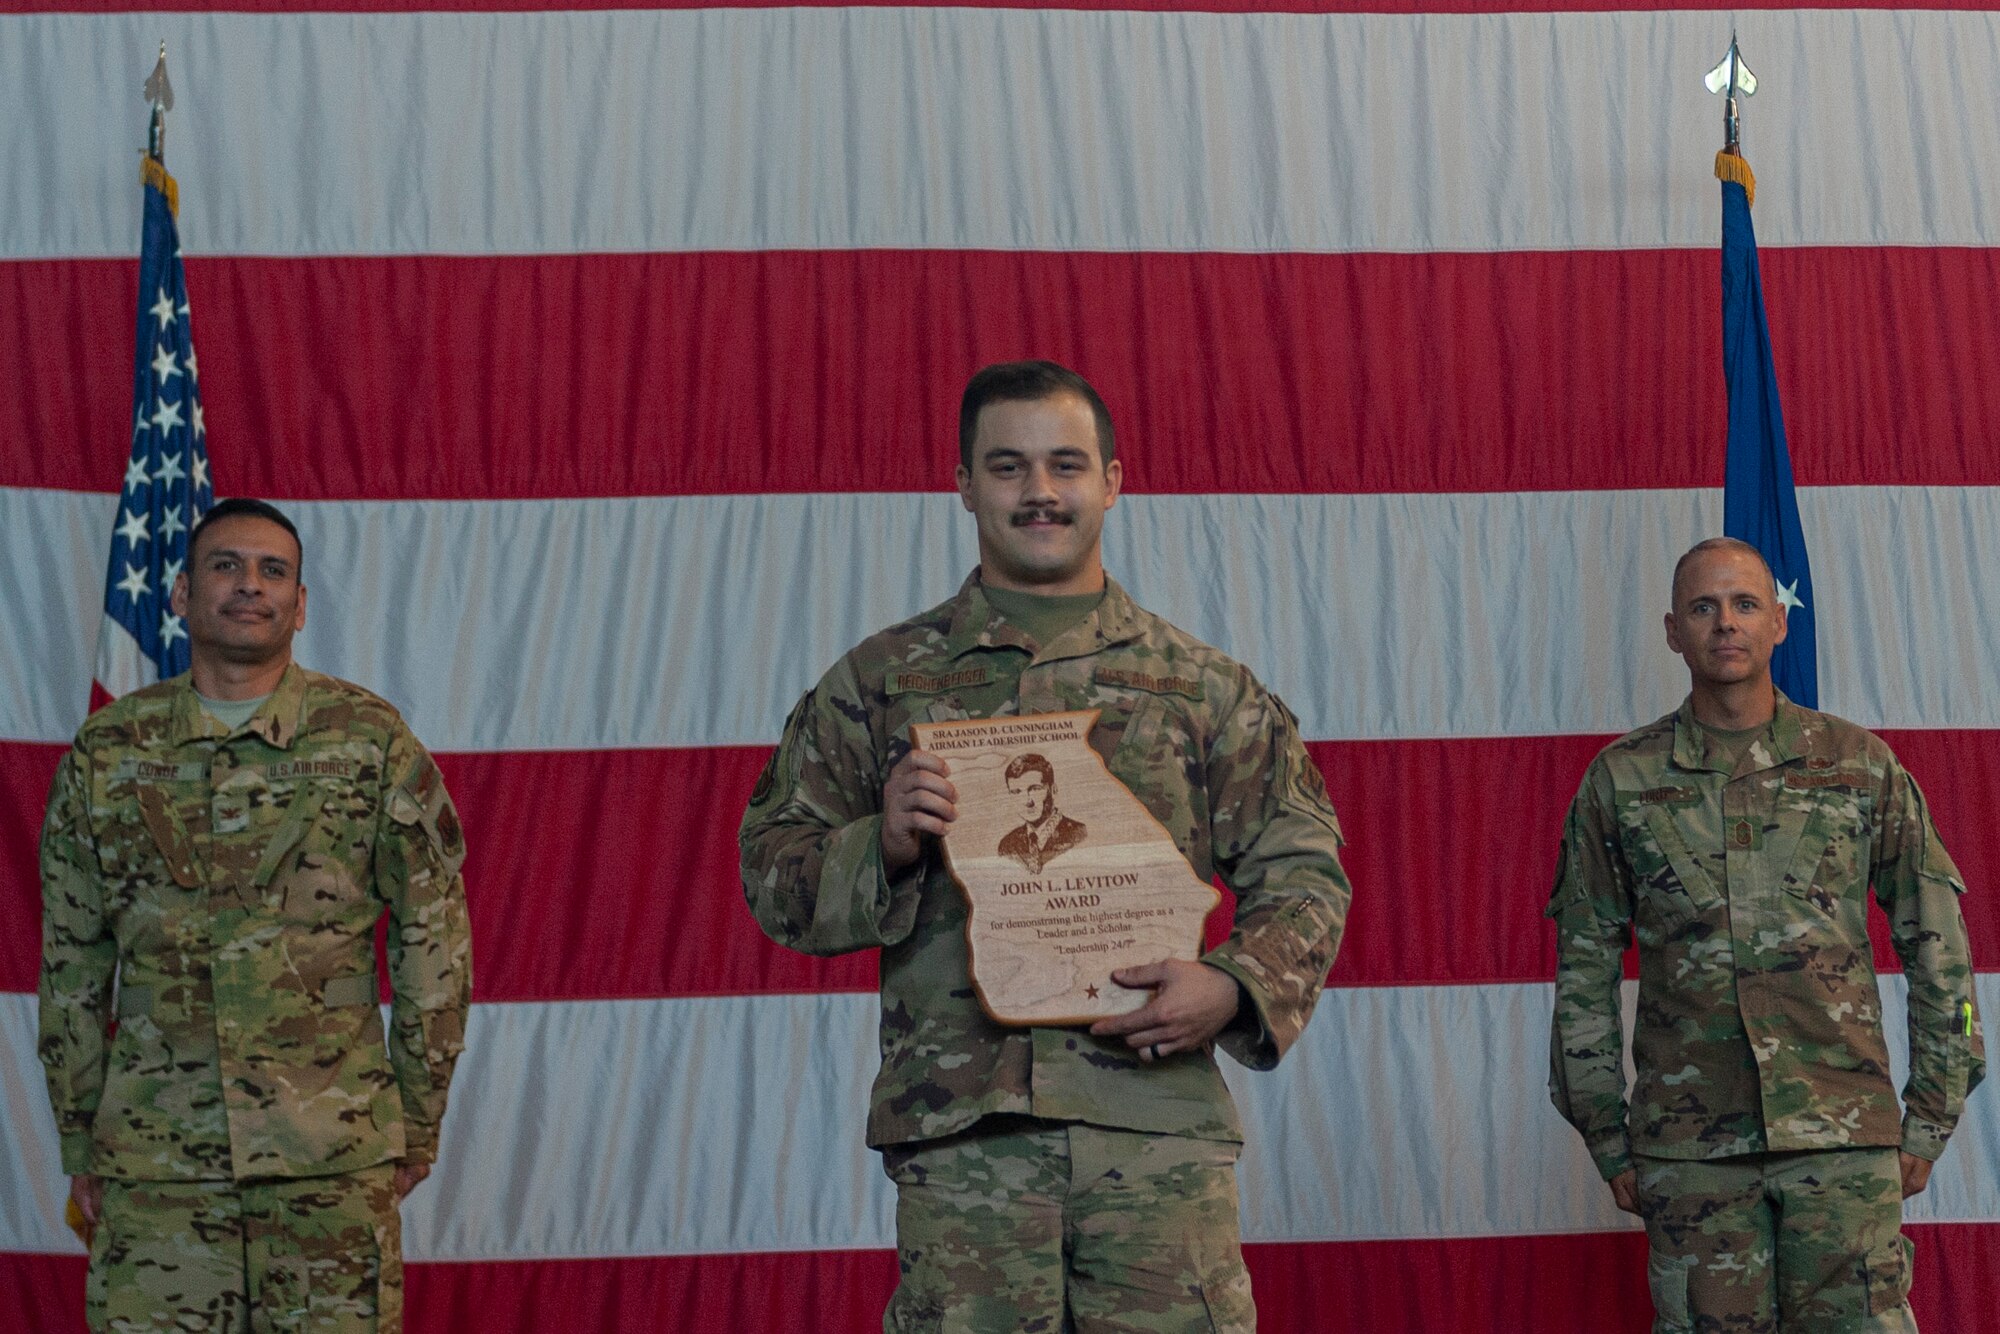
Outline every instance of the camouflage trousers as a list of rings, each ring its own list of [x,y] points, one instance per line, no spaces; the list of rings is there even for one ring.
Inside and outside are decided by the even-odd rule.
[[[956,1334],[1108,1334],[1255,1330],[1255,1313],[1240,1244],[1234,1165],[1240,1145],[1016,1117],[995,1117],[958,1136],[885,1150],[884,1167],[896,1185],[900,1282],[883,1318],[887,1334],[939,1331]]]
[[[393,1185],[393,1163],[345,1175],[254,1183],[106,1181],[101,1220],[93,1240],[86,1289],[87,1323],[102,1334],[178,1331],[224,1334],[288,1334],[292,1331],[356,1334],[401,1330],[400,1218]]]
[[[1638,1196],[1649,1240],[1649,1280],[1656,1312],[1654,1334],[1859,1334],[1915,1334],[1916,1324],[1907,1302],[1913,1252],[1901,1232],[1900,1166],[1895,1148],[1856,1148],[1819,1151],[1762,1153],[1700,1161],[1637,1158]]]

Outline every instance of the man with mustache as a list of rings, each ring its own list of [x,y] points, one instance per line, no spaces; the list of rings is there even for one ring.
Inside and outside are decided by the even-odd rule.
[[[1922,1190],[1985,1067],[1967,934],[1958,901],[1965,884],[1934,830],[1918,786],[1880,739],[1849,722],[1792,704],[1772,683],[1770,657],[1786,633],[1786,609],[1765,559],[1750,545],[1725,537],[1698,543],[1675,568],[1665,637],[1689,668],[1692,691],[1679,710],[1609,745],[1592,763],[1569,813],[1551,904],[1559,950],[1551,1056],[1551,1096],[1583,1138],[1618,1207],[1646,1220],[1656,1331],[1911,1331],[1909,1245],[1901,1235],[1901,1200]],[[1871,881],[1908,981],[1910,1074],[1898,1116],[1867,925]],[[1632,933],[1638,938],[1639,993],[1633,1046],[1638,1081],[1627,1105],[1620,1003],[1621,956]]]
[[[950,601],[863,641],[799,701],[754,792],[739,836],[746,898],[764,931],[783,945],[821,956],[881,947],[881,1054],[866,1134],[898,1189],[899,1286],[884,1317],[885,1330],[1021,1331],[1252,1330],[1255,1316],[1239,1243],[1234,1165],[1243,1133],[1211,1048],[1258,1069],[1271,1068],[1304,1028],[1334,957],[1350,899],[1335,816],[1291,715],[1243,666],[1140,608],[1102,569],[1101,528],[1123,481],[1108,410],[1086,380],[1050,362],[991,365],[972,378],[961,401],[958,491],[977,528],[980,564]],[[910,745],[911,722],[1101,709],[1090,743],[1170,833],[1202,879],[1219,874],[1238,896],[1233,931],[1200,961],[1166,960],[1112,974],[1120,984],[1155,991],[1142,1009],[1085,1029],[1002,1027],[984,1015],[969,984],[965,906],[935,843],[958,815],[948,764]]]
[[[86,1309],[91,1328],[390,1330],[401,1329],[400,1199],[429,1174],[470,999],[470,935],[462,882],[463,836],[436,764],[389,704],[359,687],[298,667],[290,646],[307,613],[300,540],[289,518],[265,502],[237,499],[219,502],[195,524],[170,603],[190,642],[191,670],[107,704],[84,723],[53,781],[40,848],[44,922],[39,1045],[74,1206],[92,1237]],[[391,1021],[385,1036],[375,969],[374,929],[386,912]]]

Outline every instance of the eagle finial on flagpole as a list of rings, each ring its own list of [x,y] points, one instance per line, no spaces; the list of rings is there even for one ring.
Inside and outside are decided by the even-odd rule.
[[[1732,30],[1731,44],[1721,62],[1705,76],[1705,85],[1711,93],[1723,93],[1725,97],[1724,120],[1725,143],[1722,152],[1740,156],[1740,118],[1737,97],[1739,91],[1745,96],[1755,95],[1757,80],[1741,58],[1736,35]]]
[[[161,41],[157,63],[142,90],[144,98],[152,107],[146,154],[152,161],[164,165],[164,131],[165,113],[173,108],[173,92],[168,75],[166,61],[166,43]]]

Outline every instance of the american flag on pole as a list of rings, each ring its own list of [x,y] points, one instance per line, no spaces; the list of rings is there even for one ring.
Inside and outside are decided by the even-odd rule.
[[[213,502],[190,311],[176,219],[178,186],[156,157],[149,155],[142,162],[144,201],[130,450],[109,557],[92,692],[93,706],[188,669],[189,651],[185,627],[169,606],[172,584],[185,563],[190,529]]]

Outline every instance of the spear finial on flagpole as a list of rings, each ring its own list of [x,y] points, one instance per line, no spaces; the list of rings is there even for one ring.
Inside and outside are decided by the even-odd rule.
[[[1722,61],[1704,77],[1709,92],[1725,94],[1724,121],[1724,146],[1715,157],[1715,173],[1718,179],[1743,185],[1748,202],[1754,203],[1755,179],[1741,152],[1738,95],[1754,95],[1757,84],[1756,77],[1742,59],[1735,34],[1733,30],[1730,45]]]
[[[1741,58],[1736,35],[1732,30],[1731,44],[1722,61],[1705,76],[1705,85],[1711,93],[1725,94],[1724,123],[1725,142],[1722,152],[1740,156],[1740,118],[1737,96],[1739,91],[1745,96],[1755,95],[1757,79]]]
[[[153,161],[164,166],[164,135],[165,113],[173,108],[174,99],[166,65],[166,43],[162,40],[156,65],[143,87],[143,97],[152,107],[146,155]]]

